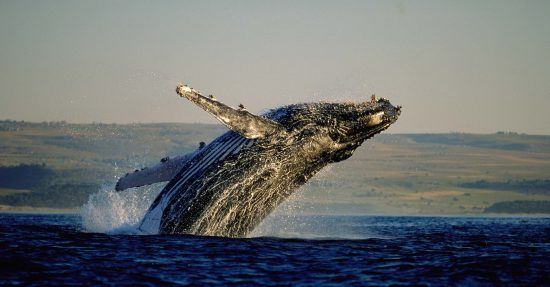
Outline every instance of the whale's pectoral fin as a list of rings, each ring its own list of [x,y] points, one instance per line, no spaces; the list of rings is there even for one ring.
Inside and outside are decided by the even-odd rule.
[[[240,134],[246,138],[253,139],[260,139],[273,134],[286,132],[283,126],[273,121],[260,116],[254,115],[242,108],[238,110],[230,107],[212,98],[206,97],[199,92],[189,87],[182,85],[177,85],[176,92],[182,97],[184,97],[193,102],[206,111],[212,114],[222,123],[230,129]]]
[[[187,162],[189,162],[198,151],[199,150],[185,155],[172,158],[166,157],[161,159],[157,165],[151,167],[147,167],[140,170],[136,170],[132,173],[128,173],[117,181],[115,188],[116,191],[121,191],[129,188],[138,187],[171,180]]]

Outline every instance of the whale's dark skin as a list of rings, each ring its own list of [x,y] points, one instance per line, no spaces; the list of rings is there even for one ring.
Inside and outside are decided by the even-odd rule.
[[[183,181],[184,174],[202,162],[207,162],[207,156],[199,152],[195,159],[190,160],[167,185],[156,199],[141,224],[140,228],[154,233],[153,223],[154,213],[158,214],[158,232],[166,234],[188,234],[235,237],[245,236],[284,200],[326,165],[347,159],[366,140],[386,129],[395,122],[400,114],[400,107],[395,107],[387,100],[381,99],[360,103],[316,103],[291,105],[272,110],[263,116],[255,116],[243,109],[239,110],[232,109],[185,86],[178,86],[177,93],[195,103],[212,114],[232,130],[223,135],[212,143],[212,148],[205,147],[203,153],[214,153],[217,142],[225,143],[236,137],[249,139],[247,145],[217,162],[206,166],[203,171]]]

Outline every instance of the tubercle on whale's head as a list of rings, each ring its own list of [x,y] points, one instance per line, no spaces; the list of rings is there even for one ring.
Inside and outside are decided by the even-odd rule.
[[[370,101],[358,104],[348,103],[341,104],[340,108],[341,112],[335,114],[336,124],[330,129],[330,134],[334,141],[343,144],[359,145],[365,140],[386,129],[391,125],[396,122],[401,113],[401,107],[392,105],[389,100],[382,98],[375,100],[374,97]]]

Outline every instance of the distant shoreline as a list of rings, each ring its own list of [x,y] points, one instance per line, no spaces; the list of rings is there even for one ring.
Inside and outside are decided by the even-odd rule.
[[[456,133],[436,134],[381,134],[357,151],[352,158],[344,163],[332,165],[312,179],[296,197],[300,202],[293,202],[304,209],[298,210],[291,206],[292,214],[372,215],[377,213],[418,216],[477,216],[489,213],[516,215],[521,214],[550,214],[550,136],[531,136],[508,132],[498,132],[490,135]],[[208,142],[228,130],[221,125],[205,124],[198,125],[178,123],[170,124],[71,124],[64,122],[46,122],[40,123],[0,121],[0,207],[0,212],[21,213],[75,213],[96,192],[112,190],[115,180],[126,173],[158,163],[161,158],[188,153],[196,150],[200,142]]]

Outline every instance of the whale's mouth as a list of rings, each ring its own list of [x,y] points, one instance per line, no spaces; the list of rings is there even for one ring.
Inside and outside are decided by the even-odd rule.
[[[366,119],[362,129],[357,135],[347,140],[349,142],[361,142],[370,138],[388,128],[394,123],[396,122],[401,113],[401,106],[394,106],[390,104],[387,100],[381,100],[385,102],[384,107],[379,111],[371,115]]]
[[[363,141],[373,137],[375,135],[385,130],[394,123],[396,119],[392,121],[386,121],[373,128],[363,135],[358,138],[362,141]]]

